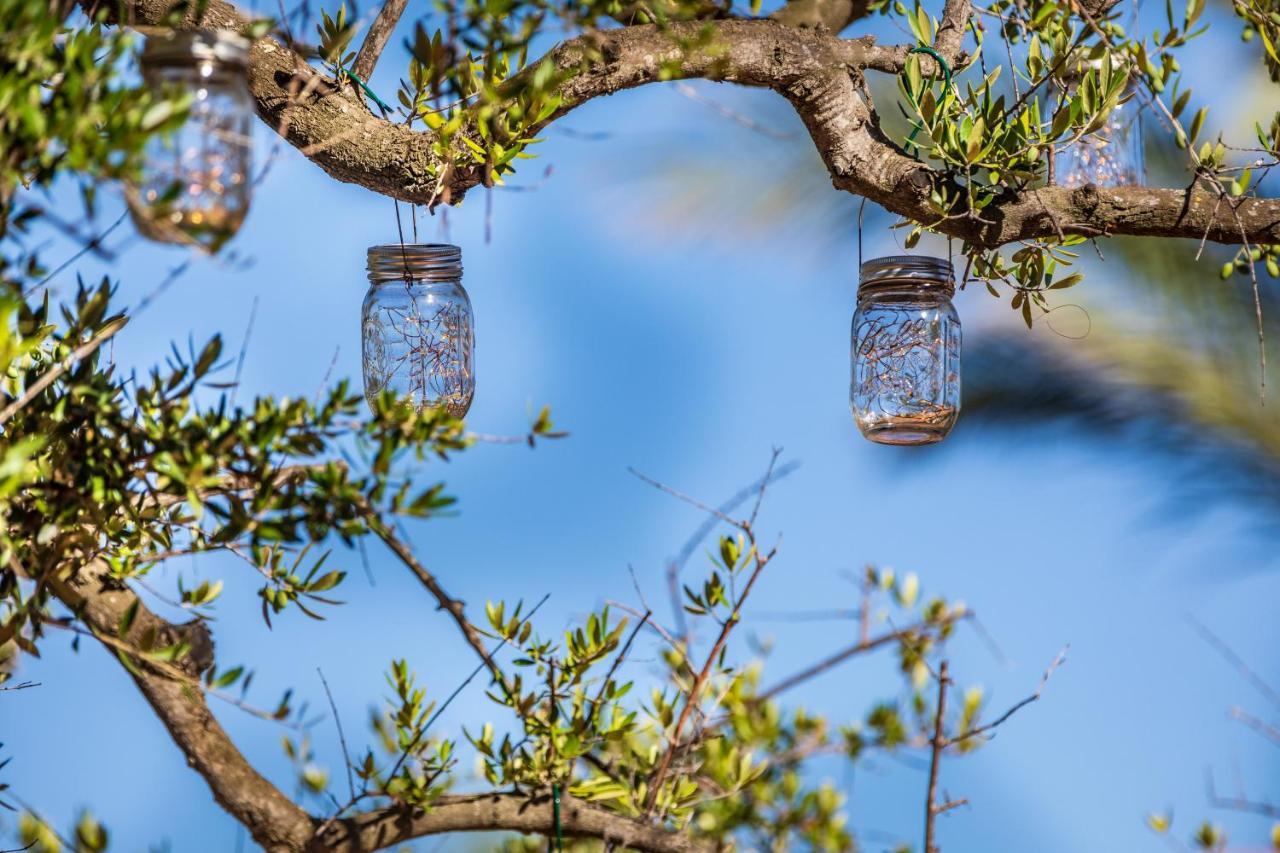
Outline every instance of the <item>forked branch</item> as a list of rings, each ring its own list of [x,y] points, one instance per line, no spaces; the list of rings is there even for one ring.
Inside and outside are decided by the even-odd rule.
[[[904,68],[911,45],[879,46],[871,38],[841,39],[828,27],[858,13],[856,0],[846,8],[840,0],[815,0],[809,13],[803,4],[785,8],[772,19],[722,19],[627,27],[587,33],[554,47],[545,58],[567,76],[554,92],[562,104],[534,132],[592,99],[671,78],[702,78],[773,90],[787,99],[802,118],[837,188],[871,199],[891,212],[977,246],[996,247],[1011,242],[1072,235],[1122,235],[1195,238],[1230,244],[1280,243],[1280,199],[1244,198],[1224,207],[1213,188],[1166,189],[1129,187],[1111,189],[1047,187],[1025,192],[1008,191],[983,208],[981,218],[957,214],[940,221],[929,198],[936,190],[956,195],[949,176],[908,155],[879,131],[877,117],[863,94],[862,75],[867,70],[896,73]],[[335,87],[279,41],[261,38],[252,49],[249,82],[259,115],[331,176],[413,204],[457,203],[468,190],[490,179],[482,165],[444,168],[435,149],[437,134],[429,130],[416,131],[374,116],[356,97]],[[934,48],[950,61],[958,62],[971,11],[970,0],[947,0]],[[246,22],[226,0],[211,0],[203,18],[206,26],[241,26]],[[160,22],[169,0],[130,0],[127,11],[138,24]],[[367,40],[362,69],[381,50]],[[1094,14],[1112,4],[1110,0],[1080,4]],[[97,8],[96,0],[81,0],[86,8]]]

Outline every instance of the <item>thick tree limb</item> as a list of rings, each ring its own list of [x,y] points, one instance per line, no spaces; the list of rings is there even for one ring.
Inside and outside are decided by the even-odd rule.
[[[249,830],[256,842],[269,852],[301,850],[314,831],[310,817],[248,763],[216,719],[198,690],[147,665],[146,661],[135,661],[128,672],[192,767],[205,779],[218,803]],[[135,614],[125,640],[155,632],[157,648],[183,640],[191,645],[191,651],[178,665],[193,678],[213,663],[213,646],[206,624],[199,622],[173,626],[150,611],[131,591],[113,582],[104,564],[96,562],[83,569],[71,580],[51,580],[50,587],[62,602],[76,614],[94,634],[115,638],[132,609]]]
[[[791,27],[814,28],[822,27],[833,33],[838,33],[854,21],[866,16],[869,12],[869,0],[792,0],[773,14],[772,19]]]
[[[870,198],[892,212],[976,244],[993,247],[1010,242],[1069,234],[1203,238],[1227,244],[1280,242],[1280,199],[1223,200],[1207,189],[1099,188],[1041,188],[997,199],[978,216],[958,215],[939,222],[927,201],[933,188],[945,186],[949,178],[906,154],[879,131],[873,111],[862,94],[861,73],[866,68],[894,74],[903,68],[909,45],[877,46],[871,38],[843,40],[826,31],[785,25],[791,13],[781,11],[778,20],[717,20],[628,27],[581,36],[555,47],[548,56],[559,68],[577,70],[559,89],[564,103],[548,122],[595,98],[669,78],[673,63],[680,77],[726,81],[778,91],[790,101],[804,122],[837,188]],[[249,84],[260,115],[331,176],[411,203],[455,202],[486,178],[479,167],[452,169],[441,186],[431,131],[416,132],[372,116],[356,96],[334,89],[281,43],[266,37],[253,46]],[[970,0],[947,0],[935,49],[958,62]],[[141,23],[157,22],[169,0],[132,0],[130,12]],[[223,0],[212,0],[204,18],[209,25],[232,25],[239,21],[235,9]],[[695,43],[704,26],[714,29],[714,48],[685,50],[678,43]],[[1080,0],[1084,6],[1105,8],[1113,0]]]
[[[1129,187],[1104,189],[1089,185],[1080,188],[1046,187],[1007,196],[984,209],[980,218],[954,217],[940,222],[928,200],[933,187],[946,187],[946,177],[903,153],[880,132],[854,78],[840,70],[817,79],[806,78],[783,91],[806,124],[837,188],[861,195],[906,218],[933,226],[942,233],[991,248],[1011,242],[1069,234],[1202,238],[1226,244],[1240,244],[1243,232],[1251,244],[1280,242],[1280,199],[1251,198],[1220,201],[1217,193],[1204,188],[1176,189]]]
[[[371,851],[395,845],[418,837],[448,833],[501,830],[532,834],[551,834],[554,830],[552,808],[549,798],[509,794],[478,794],[442,797],[428,812],[411,812],[402,808],[380,810],[332,823],[322,837],[316,837],[308,851]],[[674,832],[611,813],[568,796],[561,796],[561,825],[565,836],[594,838],[615,842],[619,848],[654,853],[709,853],[715,848],[685,832]]]

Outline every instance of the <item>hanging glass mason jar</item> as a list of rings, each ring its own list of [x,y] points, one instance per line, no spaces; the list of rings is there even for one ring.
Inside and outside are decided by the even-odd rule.
[[[899,445],[929,444],[942,440],[952,428],[960,410],[960,371],[961,323],[950,299],[954,291],[951,263],[943,259],[919,256],[894,256],[870,260],[861,265],[857,308],[852,321],[852,373],[850,395],[854,418],[863,436],[876,443]]]
[[[1101,127],[1070,144],[1056,146],[1054,156],[1054,178],[1057,185],[1071,188],[1092,184],[1100,187],[1139,186],[1145,184],[1145,159],[1142,126],[1142,104],[1134,81],[1131,76],[1125,95],[1107,116]],[[1080,84],[1085,70],[1097,72],[1103,67],[1103,60],[1092,60],[1082,64],[1080,73],[1068,83],[1069,94],[1073,94]],[[1113,74],[1125,74],[1124,70],[1113,65]]]
[[[245,80],[250,42],[233,31],[217,30],[182,30],[148,38],[140,58],[143,76],[150,87],[168,94],[184,90],[192,98],[187,121],[172,134],[158,134],[147,143],[142,183],[125,191],[132,217],[141,234],[155,241],[195,246],[214,253],[238,231],[249,209],[251,187],[253,107]]]
[[[368,248],[369,287],[362,308],[362,348],[365,395],[371,407],[382,393],[389,389],[404,403],[418,410],[442,407],[455,417],[464,417],[474,396],[474,322],[471,302],[462,285],[461,249],[447,244],[389,244]]]

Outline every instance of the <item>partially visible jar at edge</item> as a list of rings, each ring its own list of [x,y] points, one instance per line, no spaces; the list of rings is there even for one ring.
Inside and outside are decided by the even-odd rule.
[[[1059,146],[1054,154],[1053,182],[1064,187],[1075,188],[1091,184],[1103,188],[1145,185],[1146,177],[1143,126],[1143,105],[1136,81],[1132,77],[1126,85],[1126,100],[1115,105],[1099,127],[1070,144]],[[1101,73],[1102,60],[1082,62],[1068,84],[1068,93],[1074,93],[1085,72]],[[1123,65],[1113,64],[1113,74],[1126,74]]]
[[[441,407],[457,418],[466,415],[474,395],[474,319],[470,300],[462,284],[461,249],[447,244],[390,244],[368,248],[369,288],[362,307],[362,354],[365,395],[372,410],[383,392],[390,390],[400,401],[418,411]]]
[[[250,207],[251,187],[253,107],[245,78],[250,42],[234,32],[215,30],[189,30],[148,37],[140,61],[145,81],[159,93],[186,92],[191,99],[187,121],[170,134],[155,134],[147,143],[142,184],[126,189],[129,211],[141,234],[155,241],[197,246],[216,253],[240,228]]]
[[[854,418],[862,435],[873,442],[896,445],[920,445],[942,441],[954,426],[960,410],[960,370],[961,324],[950,298],[954,292],[951,263],[943,259],[918,256],[897,256],[870,260],[861,266],[857,308],[852,321],[852,360],[850,399]]]

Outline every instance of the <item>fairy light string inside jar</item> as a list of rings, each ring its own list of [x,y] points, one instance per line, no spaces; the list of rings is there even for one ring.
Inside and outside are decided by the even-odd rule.
[[[943,440],[953,427],[960,411],[960,368],[961,322],[950,300],[955,289],[949,260],[920,256],[890,256],[862,263],[857,307],[852,321],[850,402],[856,424],[864,437],[876,443],[898,445],[930,444]]]
[[[442,407],[455,417],[464,417],[474,396],[474,319],[470,299],[462,285],[461,249],[450,244],[410,244],[398,243],[369,247],[368,254],[369,288],[362,307],[362,356],[365,396],[374,411],[387,390],[401,403],[418,411]]]

